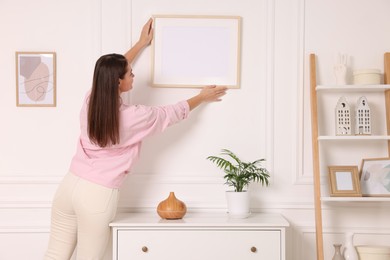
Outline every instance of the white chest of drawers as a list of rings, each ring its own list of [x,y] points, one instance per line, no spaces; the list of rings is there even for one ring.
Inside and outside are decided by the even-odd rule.
[[[198,213],[188,214],[181,220],[161,220],[156,213],[145,214],[137,213],[120,214],[110,225],[113,231],[113,260],[196,260],[215,260],[219,259],[230,260],[285,260],[285,229],[290,224],[279,214],[253,214],[245,219],[230,219],[227,214],[212,214]]]

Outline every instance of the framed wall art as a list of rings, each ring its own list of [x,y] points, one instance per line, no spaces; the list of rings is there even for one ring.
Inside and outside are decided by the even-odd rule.
[[[360,178],[362,192],[363,196],[383,196],[390,197],[390,158],[374,158],[372,159],[363,159],[362,162]]]
[[[358,197],[362,196],[360,186],[358,172],[358,166],[328,166],[329,172],[330,196],[341,197]]]
[[[16,105],[22,107],[32,107],[36,106],[41,107],[56,107],[56,52],[16,52]]]
[[[170,16],[154,15],[154,38],[152,44],[152,86],[157,87],[174,87],[193,88],[202,87],[206,85],[222,85],[232,88],[240,88],[241,32],[241,17],[231,16]]]

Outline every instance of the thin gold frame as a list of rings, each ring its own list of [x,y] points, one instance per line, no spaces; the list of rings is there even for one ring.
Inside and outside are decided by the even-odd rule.
[[[360,197],[362,196],[360,187],[360,183],[358,173],[358,167],[356,166],[328,166],[329,172],[330,196],[337,197]],[[340,185],[342,185],[337,182],[337,173],[350,173],[350,183],[346,183],[352,187],[352,189],[340,189]]]
[[[16,78],[16,106],[21,107],[56,107],[56,52],[15,52]],[[20,68],[24,65],[24,69]],[[20,60],[24,57],[23,61]]]

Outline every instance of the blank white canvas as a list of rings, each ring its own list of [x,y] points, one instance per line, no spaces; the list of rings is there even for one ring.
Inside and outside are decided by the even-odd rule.
[[[353,190],[353,182],[351,172],[336,172],[335,176],[336,176],[337,189],[340,190]]]
[[[232,87],[238,87],[239,83],[239,18],[201,18],[181,17],[179,18],[155,17],[155,29],[152,82],[154,86],[169,86],[194,87],[208,85],[226,85]]]

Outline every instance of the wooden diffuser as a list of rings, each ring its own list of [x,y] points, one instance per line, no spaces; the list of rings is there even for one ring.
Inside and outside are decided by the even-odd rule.
[[[160,217],[164,219],[179,219],[183,218],[186,213],[187,209],[185,203],[181,201],[176,198],[174,192],[170,192],[169,197],[166,199],[160,202],[157,208],[157,212]]]

